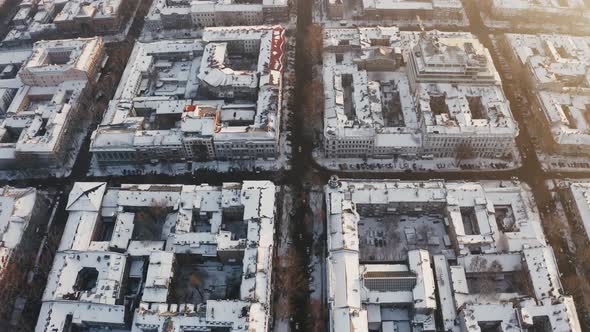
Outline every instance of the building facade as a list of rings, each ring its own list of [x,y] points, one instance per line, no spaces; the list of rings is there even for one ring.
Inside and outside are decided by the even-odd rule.
[[[105,58],[105,49],[103,40],[99,37],[88,39],[60,40],[37,42],[31,55],[24,61],[18,74],[19,80],[13,79],[3,80],[9,84],[14,83],[16,91],[6,111],[5,116],[0,125],[0,168],[7,170],[20,170],[43,167],[57,170],[64,166],[76,156],[77,137],[86,130],[85,126],[90,118],[93,105],[88,101]]]
[[[41,257],[41,247],[42,237],[39,233],[39,229],[45,229],[49,219],[48,211],[50,206],[48,194],[33,188],[16,188],[6,186],[0,189],[0,204],[1,208],[0,219],[0,295],[4,299],[0,305],[0,325],[8,329],[32,329],[34,324],[26,321],[30,316],[24,310],[31,310],[31,303],[36,300],[34,292],[39,285],[33,280],[29,283],[23,274],[35,269],[39,276],[44,268],[42,260],[32,258]],[[45,242],[46,247],[51,245]]]

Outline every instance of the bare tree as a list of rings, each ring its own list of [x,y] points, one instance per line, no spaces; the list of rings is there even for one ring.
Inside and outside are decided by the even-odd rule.
[[[519,290],[525,294],[532,296],[534,295],[529,279],[528,273],[523,270],[519,270],[521,271],[515,271],[513,274],[513,284],[516,289]]]
[[[464,141],[459,144],[455,146],[455,152],[456,166],[459,167],[464,160],[474,158],[476,154],[472,146],[469,142]]]
[[[583,311],[588,312],[590,309],[590,285],[587,278],[583,276],[577,275],[570,275],[562,278],[562,284],[565,290],[565,294],[571,294],[574,298],[577,303],[576,304],[583,307]]]
[[[324,102],[323,85],[320,80],[313,80],[306,83],[304,87],[305,107],[306,116],[308,115],[315,116],[323,114]]]
[[[174,321],[169,317],[168,317],[164,323],[163,326],[163,331],[166,332],[171,332],[175,331]]]
[[[575,257],[576,261],[580,267],[585,273],[586,274],[590,273],[590,246],[586,245],[584,246],[578,246],[576,249],[575,253]]]
[[[306,289],[308,281],[306,277],[305,266],[301,257],[293,247],[288,249],[286,256],[279,257],[279,261],[281,272],[278,278],[277,282],[281,287],[281,291],[286,296],[280,296],[279,301],[280,305],[277,306],[277,317],[285,319],[298,309],[298,304],[296,298],[301,295],[301,290]]]
[[[556,215],[552,213],[547,213],[543,219],[543,224],[545,233],[550,242],[553,243],[561,242],[563,238],[564,227],[560,219]]]
[[[4,268],[0,277],[0,295],[4,299],[1,303],[0,308],[0,319],[9,319],[9,316],[13,308],[14,301],[19,293],[21,293],[22,288],[26,275],[26,265],[22,264],[16,259],[11,259],[9,262]]]
[[[487,259],[482,256],[479,255],[474,257],[471,261],[470,266],[470,270],[473,272],[479,273],[484,272],[487,270]]]
[[[321,26],[317,24],[312,24],[307,28],[307,32],[304,46],[306,50],[309,60],[314,64],[318,64],[321,58],[323,46],[323,30]]]
[[[478,277],[473,279],[476,283],[479,289],[479,293],[485,294],[489,294],[495,292],[495,284],[494,280],[495,274],[494,272],[490,273],[490,271],[501,270],[501,266],[498,261],[492,262],[488,267],[488,263],[487,259],[482,256],[478,255],[471,260],[470,267],[471,272],[476,273]]]

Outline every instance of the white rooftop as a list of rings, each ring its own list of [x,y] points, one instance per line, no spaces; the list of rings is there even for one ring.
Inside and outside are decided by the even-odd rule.
[[[500,83],[499,77],[488,52],[472,34],[461,32],[443,32],[433,31],[426,33],[400,31],[395,27],[363,27],[344,29],[325,29],[324,35],[323,73],[324,91],[324,136],[334,138],[361,138],[373,140],[375,148],[420,149],[427,135],[489,135],[514,138],[519,131]],[[392,125],[387,123],[387,113],[391,112],[387,95],[391,89],[398,97],[402,124]],[[431,98],[443,98],[447,111],[440,113],[431,109]],[[477,112],[471,108],[470,99],[479,99],[481,107]],[[371,65],[381,69],[364,70]],[[389,70],[383,69],[387,61]]]
[[[217,326],[226,326],[235,331],[264,330],[268,328],[271,278],[271,265],[274,235],[275,186],[269,181],[245,181],[241,183],[227,183],[220,187],[204,185],[178,185],[124,184],[117,188],[107,188],[106,183],[75,183],[67,203],[69,216],[43,298],[43,307],[35,331],[51,331],[64,326],[68,315],[74,314],[81,318],[73,320],[75,324],[89,323],[108,324],[123,329],[125,308],[121,303],[127,278],[146,275],[137,311],[131,314],[133,332],[155,325],[163,327],[170,318],[181,332],[183,325],[205,329]],[[195,263],[204,260],[199,268],[212,274],[210,279],[201,279],[202,283],[219,282],[226,272],[216,272],[219,266],[239,276],[239,293],[235,299],[215,299],[213,294],[202,298],[198,305],[190,301],[177,303],[171,293],[186,267],[184,260],[191,255]],[[104,239],[96,232],[105,223],[113,223],[111,239]],[[96,313],[107,309],[120,314],[103,317]],[[146,223],[161,223],[156,234]],[[194,268],[193,262],[188,268]]]
[[[515,57],[526,69],[534,83],[539,88],[555,90],[557,92],[565,92],[562,88],[573,88],[578,87],[587,89],[590,84],[590,75],[588,71],[590,67],[590,46],[589,37],[552,34],[529,35],[523,34],[506,34],[505,37]]]
[[[354,331],[366,331],[387,320],[378,306],[383,304],[401,310],[412,304],[415,316],[407,318],[415,326],[421,326],[423,331],[436,331],[433,314],[436,309],[441,312],[445,331],[481,331],[479,322],[500,322],[500,331],[519,331],[533,325],[532,316],[542,316],[559,306],[549,319],[552,329],[577,332],[579,325],[571,297],[564,296],[559,280],[560,276],[552,249],[547,246],[538,212],[528,186],[515,181],[449,182],[438,181],[408,182],[396,180],[339,180],[333,177],[325,188],[327,212],[328,246],[328,297],[331,331],[349,328]],[[358,232],[378,232],[363,225],[376,218],[378,223],[393,223],[397,215],[409,218],[417,215],[442,215],[449,242],[441,254],[433,254],[431,248],[415,250],[407,247],[408,265],[373,260],[368,263],[360,264],[361,252],[371,245]],[[504,279],[514,277],[524,279],[532,293],[526,293],[527,286],[503,288]],[[487,278],[499,283],[490,294],[477,285]],[[390,227],[385,227],[383,232],[389,232]],[[412,236],[406,229],[405,237]]]

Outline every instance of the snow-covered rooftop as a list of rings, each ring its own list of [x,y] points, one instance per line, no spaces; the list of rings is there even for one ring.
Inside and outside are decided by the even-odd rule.
[[[126,316],[133,320],[132,331],[142,331],[146,328],[162,328],[172,319],[177,332],[189,327],[206,329],[216,326],[225,326],[235,331],[266,330],[269,324],[271,269],[274,235],[275,186],[269,181],[245,181],[241,183],[226,183],[220,187],[204,185],[180,185],[124,184],[117,188],[108,188],[105,183],[75,183],[67,203],[69,216],[43,298],[43,304],[36,331],[51,331],[63,328],[69,314],[81,318],[73,324],[88,322],[124,327]],[[133,295],[138,306],[135,311],[125,316],[126,307],[122,305],[123,296],[130,296],[122,286],[145,275],[144,287]],[[202,294],[194,298],[178,297],[184,278],[195,280],[190,294]],[[227,299],[222,298],[231,292],[222,289],[237,281],[237,294]],[[101,316],[93,313],[105,310],[123,314]],[[113,234],[107,235],[100,231],[111,224]],[[209,289],[209,283],[217,283],[222,290]],[[239,278],[235,281],[224,281],[224,278]]]
[[[415,0],[398,0],[394,1],[374,0],[363,0],[363,10],[408,10],[421,11],[444,10],[454,10],[461,9],[462,5],[460,0],[429,0],[425,1]]]
[[[0,80],[0,87],[16,91],[10,101],[4,117],[0,123],[0,138],[4,141],[0,145],[0,159],[4,165],[3,168],[25,168],[29,166],[21,160],[38,160],[54,166],[66,161],[56,159],[68,159],[59,153],[72,148],[66,145],[73,131],[71,127],[77,114],[88,110],[79,110],[80,99],[87,91],[87,86],[95,81],[97,69],[103,60],[104,52],[104,43],[100,37],[84,39],[43,41],[35,43],[32,53],[20,51],[0,53],[0,64],[22,65],[16,77]],[[49,166],[37,164],[34,166]]]
[[[133,51],[116,93],[99,127],[93,135],[90,151],[131,150],[156,146],[166,141],[168,145],[179,146],[188,140],[201,139],[217,142],[245,139],[272,142],[277,140],[279,115],[281,110],[281,86],[284,56],[283,51],[285,39],[283,27],[277,26],[241,26],[204,29],[202,40],[168,40],[149,43],[137,43]],[[155,118],[167,118],[172,124],[165,128],[158,128]],[[235,69],[231,67],[236,63],[247,63],[250,69]],[[235,44],[243,45],[236,49]],[[247,114],[247,117],[237,116]]]
[[[56,21],[67,21],[84,18],[102,19],[119,15],[119,8],[124,2],[124,0],[94,0],[88,1],[77,0],[73,1],[67,1],[65,5],[53,20]]]
[[[526,71],[532,88],[537,97],[536,101],[539,106],[541,119],[546,122],[555,143],[559,146],[583,147],[590,145],[590,127],[587,115],[590,103],[590,38],[555,34],[537,35],[513,34],[506,34],[505,39],[512,52],[513,59]]]
[[[42,40],[55,35],[66,37],[76,31],[80,34],[89,34],[89,31],[83,31],[82,24],[87,29],[93,29],[92,35],[100,35],[104,32],[113,32],[118,29],[118,25],[122,16],[124,0],[74,0],[70,1],[56,0],[45,0],[22,3],[16,15],[12,18],[15,28],[11,30],[3,42],[7,43],[19,43],[30,42],[32,35],[34,40]]]
[[[26,74],[29,75],[41,74],[44,72],[62,72],[67,79],[66,72],[70,70],[77,70],[85,72],[89,71],[97,56],[100,55],[103,42],[102,38],[98,37],[82,39],[53,40],[36,42],[33,48],[33,52],[31,56],[23,65],[23,72],[20,73],[21,77]]]
[[[421,149],[428,135],[492,135],[504,138],[514,138],[518,132],[518,128],[500,84],[500,80],[489,53],[472,34],[460,32],[401,32],[395,27],[364,27],[344,29],[325,29],[324,35],[323,73],[324,93],[324,133],[326,137],[345,139],[363,138],[372,140],[375,148]],[[393,102],[399,107],[403,124],[388,124]],[[440,105],[444,111],[431,109],[431,105]],[[392,92],[397,100],[391,100]]]
[[[67,81],[55,87],[37,87],[25,85],[18,90],[7,111],[7,116],[0,125],[0,137],[6,137],[5,143],[0,144],[1,157],[7,162],[16,158],[16,154],[41,154],[54,153],[64,147],[58,144],[62,139],[68,123],[67,119],[74,116],[72,114],[79,101],[80,94],[87,85],[88,81]],[[20,135],[12,140],[8,138],[14,130],[21,131]]]
[[[585,5],[583,0],[565,0],[561,1],[557,0],[537,0],[533,1],[527,0],[492,0],[491,4],[494,9],[499,9],[507,11],[510,10],[520,10],[527,9],[533,11],[537,11],[549,13],[556,13],[565,12],[573,10],[584,10]]]
[[[579,323],[570,297],[564,296],[559,280],[560,276],[552,249],[547,246],[538,212],[529,189],[516,181],[448,182],[434,180],[422,182],[407,182],[396,180],[340,180],[334,177],[325,188],[327,214],[328,246],[327,273],[331,331],[340,331],[344,327],[356,331],[366,331],[388,320],[383,305],[401,310],[412,304],[414,310],[408,319],[413,326],[419,326],[425,331],[435,331],[433,311],[440,310],[446,331],[481,331],[480,322],[498,322],[501,331],[517,331],[535,325],[531,316],[542,316],[559,306],[549,319],[552,329],[567,331],[579,331]],[[359,232],[377,232],[364,226],[371,219],[377,218],[377,223],[395,223],[395,216],[410,218],[422,215],[444,215],[445,233],[449,238],[446,251],[435,255],[432,246],[421,249],[407,248],[407,264],[393,264],[372,258],[370,263],[360,264],[361,251],[371,245],[359,236]],[[424,236],[410,232],[405,228],[405,236]],[[383,228],[386,233],[392,227],[405,227],[394,225]],[[398,241],[388,236],[387,241]],[[493,287],[489,293],[484,287]]]
[[[590,108],[590,96],[576,93],[563,93],[548,91],[539,91],[537,94],[537,99],[541,107],[544,117],[547,122],[554,140],[557,144],[564,145],[590,146],[590,120],[587,116],[587,113]]]
[[[554,90],[558,92],[564,92],[563,88],[586,88],[590,86],[590,37],[573,36],[556,34],[527,35],[523,34],[506,34],[505,38],[513,53],[514,57],[527,71],[533,83],[537,88]]]

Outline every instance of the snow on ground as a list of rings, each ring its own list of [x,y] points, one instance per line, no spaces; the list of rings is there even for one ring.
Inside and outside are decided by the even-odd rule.
[[[279,159],[275,160],[245,160],[223,161],[193,162],[163,162],[152,164],[124,164],[104,166],[97,163],[96,159],[92,157],[91,165],[87,175],[100,177],[107,176],[139,175],[150,174],[177,175],[190,174],[195,171],[202,170],[221,172],[240,172],[245,171],[249,172],[276,171],[288,170],[290,166],[285,156],[281,155]]]
[[[481,12],[481,16],[485,26],[493,30],[504,30],[509,31],[512,33],[517,33],[520,31],[524,33],[529,32],[535,32],[544,31],[548,33],[570,33],[574,32],[577,34],[586,34],[590,33],[590,25],[578,25],[575,27],[568,25],[548,24],[546,21],[541,24],[522,22],[515,23],[505,20],[500,20],[489,17],[486,13]]]
[[[0,170],[0,177],[6,181],[26,179],[58,178],[63,178],[68,177],[71,173],[83,142],[89,130],[90,124],[89,123],[81,126],[86,129],[79,132],[71,139],[71,145],[68,149],[66,160],[58,167],[45,168],[41,167],[16,169],[17,170]],[[95,112],[93,109],[90,114]]]
[[[590,171],[590,156],[582,156],[578,157],[572,156],[557,155],[545,153],[539,150],[536,151],[536,152],[542,167],[544,171],[561,172],[586,172]]]
[[[516,149],[513,152],[514,160],[507,161],[502,159],[490,159],[484,158],[468,159],[462,160],[459,164],[455,158],[435,158],[431,160],[421,159],[416,159],[412,160],[399,157],[398,159],[384,159],[338,158],[324,158],[319,150],[314,151],[314,159],[322,166],[330,170],[339,171],[386,172],[417,171],[417,172],[434,171],[494,171],[503,170],[507,171],[516,169],[522,166],[520,154]]]
[[[292,195],[291,188],[287,186],[283,186],[283,192],[282,211],[279,232],[279,238],[277,248],[277,253],[279,257],[285,257],[290,244],[290,213],[293,209],[292,203],[293,201]]]
[[[432,254],[447,254],[447,257],[454,258],[450,248],[451,242],[447,234],[444,223],[444,218],[442,214],[430,213],[425,215],[415,216],[399,214],[385,216],[384,218],[362,217],[359,223],[359,237],[360,261],[404,261],[408,259],[408,250],[427,249]]]

